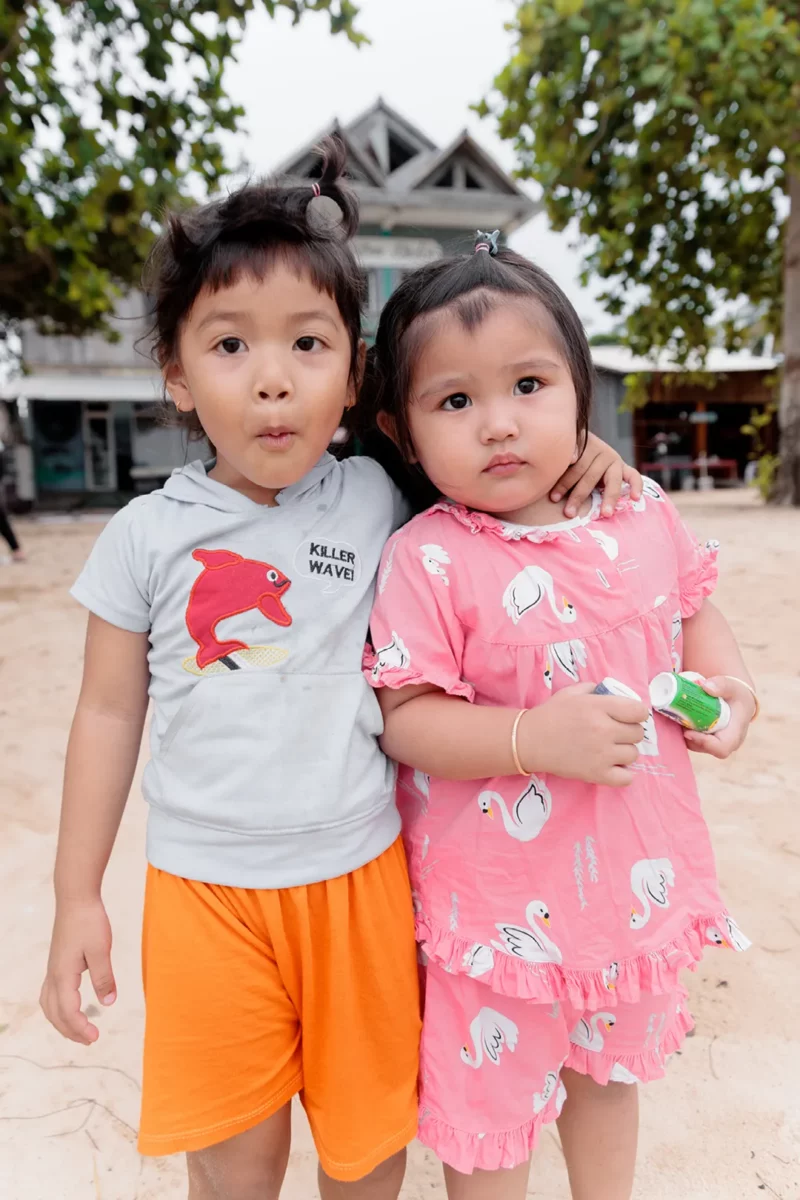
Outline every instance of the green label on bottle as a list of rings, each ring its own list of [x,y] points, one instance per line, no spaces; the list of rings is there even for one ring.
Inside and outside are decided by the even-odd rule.
[[[709,695],[700,685],[676,675],[677,691],[675,696],[667,708],[688,728],[703,732],[710,731],[719,721],[722,709],[720,699]]]

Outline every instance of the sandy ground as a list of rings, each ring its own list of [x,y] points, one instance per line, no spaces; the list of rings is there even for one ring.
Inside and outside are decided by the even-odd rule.
[[[699,761],[701,785],[718,855],[721,880],[733,911],[756,945],[747,956],[713,951],[690,982],[697,1028],[662,1083],[651,1085],[644,1096],[637,1200],[799,1199],[800,1189],[800,826],[797,813],[800,740],[796,714],[800,701],[800,513],[763,510],[747,492],[684,497],[680,504],[699,533],[723,541],[723,580],[718,597],[736,630],[761,687],[765,713],[735,762]],[[181,1160],[142,1160],[135,1151],[143,1009],[137,958],[143,875],[144,806],[135,790],[107,876],[106,897],[115,933],[114,961],[121,996],[112,1010],[94,1011],[103,1035],[91,1050],[64,1041],[48,1026],[36,1007],[53,913],[49,879],[55,842],[64,746],[79,685],[84,614],[66,592],[100,528],[99,522],[21,523],[19,532],[31,555],[28,565],[0,565],[0,942],[0,1196],[9,1200],[165,1200],[186,1195]],[[530,1196],[566,1200],[568,1192],[557,1136],[550,1131],[543,1139],[532,1173]],[[314,1149],[300,1110],[285,1197],[308,1200],[316,1196]],[[434,1158],[415,1146],[403,1196],[408,1200],[445,1196]]]

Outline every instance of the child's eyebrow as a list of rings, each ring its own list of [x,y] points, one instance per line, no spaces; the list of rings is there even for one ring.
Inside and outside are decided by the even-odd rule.
[[[333,327],[338,328],[338,324],[335,318],[329,313],[322,310],[310,310],[304,312],[292,313],[287,315],[288,319],[295,321],[322,320],[326,322]]]
[[[236,323],[246,318],[250,314],[240,311],[210,311],[198,324],[197,329],[198,333],[207,327],[217,322]]]
[[[534,371],[551,370],[556,370],[560,368],[562,364],[554,360],[546,359],[533,359],[531,360],[524,360],[520,362],[509,364],[509,371],[526,370]]]
[[[442,392],[451,390],[462,389],[468,385],[469,376],[463,376],[440,379],[434,379],[428,387],[424,391],[416,393],[419,399],[424,399]]]

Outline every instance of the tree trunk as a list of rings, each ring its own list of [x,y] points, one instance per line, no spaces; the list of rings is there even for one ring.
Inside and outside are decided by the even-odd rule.
[[[776,503],[800,507],[800,175],[796,173],[790,176],[789,185],[790,211],[785,232],[784,271],[784,299],[782,349],[784,358],[779,413],[780,441],[779,447],[780,465],[771,499]]]

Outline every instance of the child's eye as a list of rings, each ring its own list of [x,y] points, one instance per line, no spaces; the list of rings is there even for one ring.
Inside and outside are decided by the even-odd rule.
[[[471,406],[472,402],[470,398],[465,393],[457,393],[446,398],[441,406],[444,411],[462,411]]]
[[[525,377],[517,381],[515,388],[515,393],[525,395],[535,394],[541,387],[541,381],[532,377]]]
[[[306,352],[312,351],[323,344],[319,338],[310,335],[298,338],[294,346],[301,351]]]
[[[239,350],[244,348],[244,343],[241,338],[235,337],[227,337],[218,342],[217,349],[222,351],[225,355],[230,356],[237,354]]]

